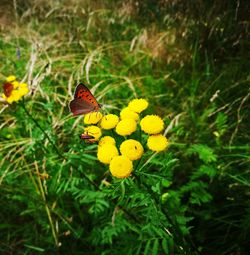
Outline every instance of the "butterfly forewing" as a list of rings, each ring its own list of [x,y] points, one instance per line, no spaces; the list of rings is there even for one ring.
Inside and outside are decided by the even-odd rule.
[[[80,83],[76,88],[74,95],[74,99],[71,101],[69,105],[70,109],[73,114],[73,115],[77,115],[86,114],[90,112],[97,111],[100,109],[100,105],[98,103],[95,98],[90,91],[84,84]]]

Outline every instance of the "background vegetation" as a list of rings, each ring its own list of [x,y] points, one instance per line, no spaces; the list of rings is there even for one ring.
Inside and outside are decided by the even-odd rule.
[[[79,1],[21,0],[0,2],[0,54],[1,58],[0,77],[3,83],[6,76],[13,74],[29,84],[31,92],[21,103],[9,105],[1,103],[0,128],[0,254],[176,254],[247,254],[249,248],[250,224],[249,119],[249,22],[249,1],[186,1],[182,0],[164,1]],[[121,181],[111,177],[104,166],[96,160],[96,146],[82,143],[78,138],[83,129],[82,118],[73,118],[68,109],[74,88],[80,80],[89,83],[99,101],[110,112],[116,113],[134,97],[143,97],[150,101],[151,110],[164,118],[171,146],[166,152],[158,154],[149,160],[141,173]]]

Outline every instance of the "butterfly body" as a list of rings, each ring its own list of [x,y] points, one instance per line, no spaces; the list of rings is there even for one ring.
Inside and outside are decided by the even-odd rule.
[[[89,135],[85,133],[84,133],[80,135],[80,139],[86,142],[87,143],[91,143],[91,144],[96,142],[95,137],[91,135]]]
[[[70,102],[69,107],[74,116],[79,115],[86,114],[91,112],[98,111],[101,107],[101,106],[97,101],[90,91],[84,84],[80,83],[76,88],[74,94],[74,99]]]

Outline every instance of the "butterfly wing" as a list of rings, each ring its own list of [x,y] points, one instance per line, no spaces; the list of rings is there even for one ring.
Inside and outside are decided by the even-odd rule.
[[[94,139],[95,137],[91,135],[85,134],[84,133],[80,135],[80,139],[85,140]]]
[[[80,83],[76,88],[74,95],[74,99],[70,102],[69,106],[70,110],[73,114],[73,115],[77,115],[86,114],[90,112],[96,111],[100,109],[100,105],[98,103],[95,98],[90,91],[84,84]]]
[[[95,107],[87,102],[84,101],[80,99],[75,99],[71,101],[69,105],[70,109],[70,110],[73,114],[75,116],[77,115],[86,114],[90,112],[95,111]]]
[[[3,84],[3,88],[5,96],[8,97],[10,96],[12,91],[14,88],[13,84],[12,84],[8,82],[7,82]]]

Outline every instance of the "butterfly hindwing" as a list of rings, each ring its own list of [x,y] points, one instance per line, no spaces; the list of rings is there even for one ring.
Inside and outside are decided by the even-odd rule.
[[[77,115],[86,114],[90,112],[96,111],[100,109],[100,105],[98,103],[95,98],[90,91],[84,84],[80,83],[76,88],[74,94],[74,99],[70,102],[69,107],[73,115]]]
[[[80,139],[85,140],[94,139],[95,137],[91,135],[85,134],[84,133],[80,135]]]
[[[95,107],[87,102],[80,99],[75,99],[71,101],[69,105],[70,109],[73,114],[73,115],[77,115],[86,114],[90,112],[95,111]]]

